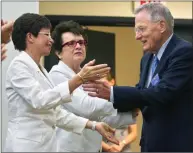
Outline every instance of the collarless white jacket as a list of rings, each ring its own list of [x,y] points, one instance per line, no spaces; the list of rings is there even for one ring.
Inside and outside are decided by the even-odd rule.
[[[113,104],[112,103],[100,98],[95,97],[91,97],[83,90],[81,86],[75,90],[72,95],[72,102],[70,103],[66,103],[62,105],[63,109],[65,109],[77,115],[87,118],[91,120],[103,121],[116,128],[119,127],[135,123],[135,121],[133,117],[132,112],[117,114],[117,110],[113,108]],[[90,130],[88,129],[84,129],[84,131],[82,135],[78,135],[74,133],[62,130],[58,128],[57,133],[58,147],[58,151],[61,152],[98,152],[101,147],[102,136],[95,131]],[[53,66],[50,72],[49,73],[53,80],[55,84],[59,84],[72,78],[75,74],[75,72],[64,63],[61,60],[57,65]]]
[[[76,116],[73,114],[63,109],[59,106],[64,103],[71,102],[71,96],[69,90],[68,82],[64,82],[55,86],[46,70],[41,66],[41,70],[30,56],[26,52],[22,51],[11,63],[7,71],[6,82],[6,92],[8,99],[8,113],[9,117],[8,122],[8,130],[7,134],[6,141],[5,151],[12,152],[56,152],[57,147],[57,143],[55,135],[56,131],[56,127],[60,127],[60,129],[73,132],[80,134],[82,133],[88,119]]]

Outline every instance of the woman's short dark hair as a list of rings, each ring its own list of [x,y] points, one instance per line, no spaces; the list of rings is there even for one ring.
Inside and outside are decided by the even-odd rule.
[[[84,39],[84,40],[88,41],[88,39],[83,27],[76,22],[75,22],[71,20],[70,21],[66,21],[62,22],[57,25],[52,33],[52,38],[54,41],[52,50],[57,51],[59,54],[62,50],[62,42],[63,44],[62,38],[62,34],[68,32],[70,32],[76,35],[82,35]]]
[[[46,28],[51,29],[51,24],[49,20],[44,16],[32,13],[26,13],[17,18],[15,22],[14,22],[12,35],[12,39],[15,49],[21,51],[26,49],[26,37],[27,33],[31,33],[32,34],[36,37],[42,28]]]

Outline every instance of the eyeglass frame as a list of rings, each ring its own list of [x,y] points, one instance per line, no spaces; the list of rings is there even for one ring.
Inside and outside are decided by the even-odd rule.
[[[134,28],[135,33],[137,33],[141,35],[142,34],[148,29],[148,26],[144,27],[140,27]],[[157,21],[153,21],[152,23],[157,23],[163,21],[161,19]]]
[[[88,44],[89,43],[85,40],[81,40],[75,41],[77,40],[72,40],[68,42],[62,44],[62,48],[66,46],[67,44],[68,47],[72,46],[70,47],[75,47],[77,44],[78,42],[81,47],[84,45],[85,48]],[[68,44],[73,42],[76,42],[76,44],[72,45]],[[81,41],[85,42],[83,44],[79,42]]]

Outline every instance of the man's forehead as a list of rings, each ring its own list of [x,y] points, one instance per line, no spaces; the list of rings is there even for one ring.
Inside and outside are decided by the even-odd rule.
[[[144,10],[140,12],[135,15],[135,22],[138,21],[143,21],[141,20],[146,21],[151,19],[151,18],[150,14],[146,11]]]
[[[148,23],[144,22],[136,22],[135,25],[135,27],[139,27],[143,26],[143,27],[148,25]]]

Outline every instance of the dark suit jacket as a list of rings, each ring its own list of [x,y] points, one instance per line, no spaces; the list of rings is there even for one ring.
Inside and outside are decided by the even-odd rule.
[[[121,111],[126,111],[130,110],[134,108],[141,108],[143,116],[143,124],[141,142],[140,142],[142,151],[153,151],[157,152],[162,151],[178,151],[182,152],[185,151],[189,151],[193,152],[193,49],[191,44],[179,38],[175,35],[173,35],[163,54],[159,63],[155,71],[154,76],[158,73],[159,79],[157,84],[146,89],[145,84],[147,80],[149,67],[151,62],[152,55],[151,53],[147,53],[143,56],[141,61],[140,78],[139,82],[136,87],[119,87],[121,86],[114,87],[114,107]]]

